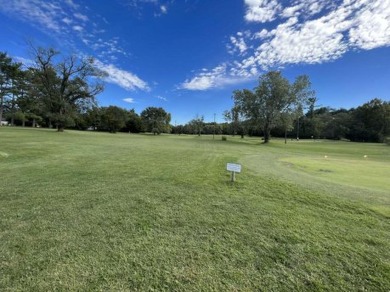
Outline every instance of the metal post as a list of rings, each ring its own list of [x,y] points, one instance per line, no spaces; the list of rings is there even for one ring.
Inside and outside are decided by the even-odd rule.
[[[235,173],[233,170],[231,173],[231,182],[234,182],[235,180]]]

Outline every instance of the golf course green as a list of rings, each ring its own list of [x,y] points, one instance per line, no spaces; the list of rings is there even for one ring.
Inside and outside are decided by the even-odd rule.
[[[191,136],[85,132],[68,130],[61,134],[54,130],[0,127],[0,291],[268,291],[388,291],[390,287],[390,145],[315,140],[287,141],[275,139],[263,145],[260,138],[227,137],[225,142],[218,136]],[[226,167],[227,162],[242,164],[242,171],[232,183]]]

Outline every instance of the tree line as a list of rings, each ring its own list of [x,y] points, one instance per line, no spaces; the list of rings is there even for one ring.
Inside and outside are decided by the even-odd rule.
[[[390,140],[390,102],[376,98],[356,108],[346,109],[335,109],[328,107],[318,107],[315,92],[311,87],[311,83],[309,77],[305,75],[298,76],[292,84],[278,71],[271,71],[259,77],[259,85],[252,90],[245,89],[233,91],[234,106],[223,113],[226,123],[204,123],[203,117],[197,116],[185,125],[180,125],[173,128],[173,133],[194,134],[211,134],[240,135],[243,139],[244,135],[263,137],[265,144],[273,137],[284,137],[286,142],[290,139],[308,138],[315,139],[346,139],[359,142],[385,142]]]
[[[329,107],[318,107],[315,92],[311,87],[310,79],[307,75],[298,76],[292,84],[278,71],[271,71],[260,76],[258,86],[251,90],[246,89],[233,91],[233,107],[223,113],[226,123],[205,122],[204,117],[198,115],[184,125],[171,125],[171,115],[162,108],[148,107],[139,114],[133,110],[128,110],[114,106],[98,107],[95,97],[104,90],[102,79],[107,74],[95,67],[93,58],[73,56],[62,58],[58,51],[53,49],[37,48],[32,47],[35,61],[27,68],[21,63],[16,62],[4,52],[0,52],[0,121],[7,120],[11,125],[52,127],[62,132],[66,128],[115,132],[120,131],[136,133],[143,132],[185,134],[192,134],[196,135],[211,134],[262,136],[266,144],[272,137],[284,137],[286,142],[288,138],[308,138],[347,139],[353,141],[384,142],[390,135],[390,102],[376,98],[356,108],[348,109],[333,109]]]
[[[59,52],[53,49],[37,48],[32,47],[34,58],[33,64],[26,68],[22,63],[16,62],[4,52],[0,52],[0,121],[6,120],[12,125],[30,126],[34,127],[38,125],[44,127],[56,128],[60,132],[67,128],[79,129],[84,130],[89,129],[112,132],[123,131],[129,131],[137,133],[143,131],[151,132],[157,134],[170,131],[170,124],[171,115],[161,108],[148,107],[139,115],[133,110],[129,111],[116,106],[98,107],[95,97],[104,90],[102,78],[106,76],[105,72],[95,67],[93,58],[87,57],[79,57],[74,55],[62,58]]]
[[[225,117],[230,122],[233,133],[239,134],[262,135],[266,144],[270,140],[271,136],[284,137],[286,142],[288,137],[307,138],[347,139],[352,141],[383,142],[390,137],[390,102],[376,98],[356,108],[348,109],[334,109],[327,107],[316,108],[317,99],[315,95],[315,91],[311,89],[311,83],[307,75],[298,76],[292,84],[278,71],[272,71],[260,76],[258,87],[254,87],[254,91],[246,89],[233,91],[234,107],[225,113]]]

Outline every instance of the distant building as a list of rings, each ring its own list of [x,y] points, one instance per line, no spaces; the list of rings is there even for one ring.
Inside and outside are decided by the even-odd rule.
[[[10,123],[7,122],[9,121],[3,120],[1,121],[0,122],[0,126],[6,126]]]

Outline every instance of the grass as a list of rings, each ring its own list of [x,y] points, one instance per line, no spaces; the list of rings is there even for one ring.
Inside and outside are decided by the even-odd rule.
[[[378,144],[359,144],[343,142],[305,141],[284,143],[275,139],[270,145],[260,145],[260,139],[219,138],[169,135],[156,137],[147,135],[112,134],[68,131],[61,133],[43,129],[0,128],[0,291],[32,290],[41,291],[61,290],[148,291],[154,290],[207,291],[254,291],[321,290],[344,291],[388,291],[390,284],[390,190],[388,179],[390,172],[390,147]],[[225,170],[227,162],[240,162],[244,168],[233,185],[229,180],[229,173]]]

